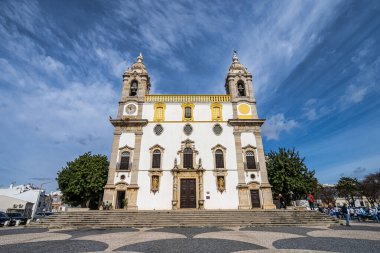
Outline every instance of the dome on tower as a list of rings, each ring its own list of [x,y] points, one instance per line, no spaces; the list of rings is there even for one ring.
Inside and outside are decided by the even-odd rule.
[[[239,61],[239,57],[238,59],[237,53],[235,50],[232,59],[232,64],[230,66],[228,73],[231,74],[235,74],[239,73],[250,74],[250,73],[247,68],[245,68]]]
[[[128,69],[125,73],[125,74],[127,73],[131,74],[129,73],[137,72],[139,74],[148,74],[147,70],[143,62],[143,57],[141,51],[138,56],[136,62],[129,68]]]

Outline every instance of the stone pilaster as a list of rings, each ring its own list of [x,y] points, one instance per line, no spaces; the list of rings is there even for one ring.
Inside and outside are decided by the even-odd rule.
[[[105,188],[103,198],[104,203],[105,202],[107,201],[112,204],[114,192],[115,187],[114,182],[116,168],[118,151],[121,132],[115,129],[111,155],[109,169],[108,174],[108,178],[107,183],[104,188]]]
[[[199,198],[198,203],[199,209],[204,209],[204,197],[203,176],[204,172],[203,170],[199,172]]]
[[[140,157],[141,143],[143,131],[136,131],[135,134],[135,144],[134,149],[132,166],[131,173],[131,183],[128,187],[128,209],[131,210],[136,210],[138,209],[137,204],[137,195],[139,187],[138,184],[139,163]]]
[[[238,184],[237,186],[239,198],[239,209],[248,209],[250,208],[249,204],[248,191],[248,187],[245,182],[244,170],[244,166],[242,154],[241,136],[241,132],[234,131],[235,146],[236,154],[237,169],[238,177]]]
[[[177,172],[173,172],[173,188],[172,205],[172,209],[175,210],[177,209],[177,205],[178,201],[177,197],[178,179]]]
[[[270,182],[269,184],[268,178],[266,164],[264,151],[262,142],[261,129],[254,131],[255,138],[256,142],[258,159],[259,159],[260,170],[261,182],[261,187],[263,199],[263,208],[266,209],[274,209],[276,208],[273,202],[271,187]]]

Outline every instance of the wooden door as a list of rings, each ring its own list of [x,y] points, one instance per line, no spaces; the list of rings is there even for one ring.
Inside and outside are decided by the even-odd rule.
[[[252,190],[250,191],[251,195],[251,198],[252,208],[259,208],[261,207],[260,203],[260,199],[259,190]]]
[[[180,208],[196,208],[196,179],[181,179],[180,192]]]

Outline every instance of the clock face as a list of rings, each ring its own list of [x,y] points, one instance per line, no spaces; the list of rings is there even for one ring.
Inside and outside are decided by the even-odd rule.
[[[126,112],[127,114],[131,114],[135,113],[136,109],[137,109],[136,105],[132,104],[130,104],[126,106]]]

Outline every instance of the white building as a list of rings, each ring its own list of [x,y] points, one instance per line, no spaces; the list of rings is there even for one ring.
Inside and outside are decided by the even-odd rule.
[[[132,210],[162,210],[187,208],[208,209],[240,209],[259,208],[270,209],[274,208],[271,189],[268,179],[262,142],[261,129],[264,120],[259,118],[256,109],[256,102],[253,94],[252,75],[239,61],[235,52],[225,83],[226,95],[149,95],[151,84],[141,53],[135,62],[123,75],[123,88],[117,118],[110,120],[115,128],[108,178],[104,193],[104,201],[112,204],[113,208],[126,208]]]
[[[46,204],[46,200],[44,199],[48,196],[45,196],[45,191],[41,189],[28,184],[29,185],[22,185],[16,186],[10,185],[10,187],[5,189],[0,189],[0,196],[5,196],[20,200],[27,202],[33,203],[32,214],[31,212],[31,217],[33,217],[35,213],[42,212],[43,212],[44,208],[46,211],[48,207]],[[13,209],[13,204],[7,208]]]

